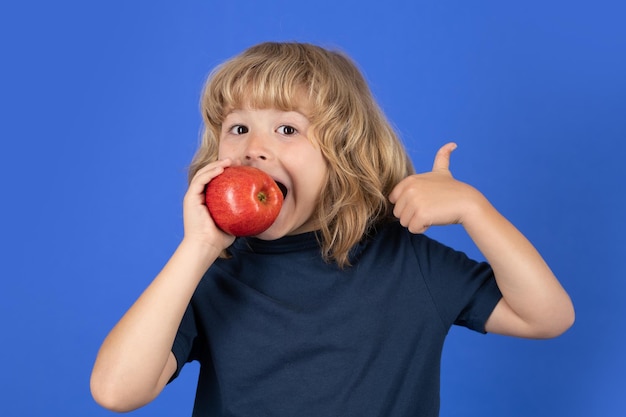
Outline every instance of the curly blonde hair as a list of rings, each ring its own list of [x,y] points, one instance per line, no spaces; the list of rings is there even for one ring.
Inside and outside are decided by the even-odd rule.
[[[350,249],[369,234],[376,225],[392,217],[392,207],[387,197],[398,182],[414,172],[412,164],[400,140],[374,99],[364,78],[355,63],[343,53],[304,43],[280,43],[268,42],[254,46],[219,66],[210,74],[203,91],[200,104],[204,123],[201,144],[192,161],[189,171],[190,180],[202,166],[218,159],[218,143],[223,120],[229,112],[246,104],[256,108],[274,108],[286,111],[296,110],[304,92],[307,101],[313,135],[328,165],[328,174],[315,211],[320,228],[319,232],[322,254],[327,261],[334,261],[341,267],[350,265]]]

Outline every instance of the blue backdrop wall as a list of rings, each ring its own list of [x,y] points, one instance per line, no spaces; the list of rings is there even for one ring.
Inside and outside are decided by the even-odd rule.
[[[200,121],[197,104],[203,80],[212,67],[252,44],[266,40],[299,40],[340,48],[358,61],[382,107],[400,132],[419,170],[429,170],[437,147],[452,139],[459,144],[450,166],[455,176],[476,186],[534,242],[572,295],[577,309],[577,324],[558,340],[531,341],[453,330],[444,349],[441,416],[626,416],[626,362],[624,353],[625,277],[626,46],[625,9],[619,1],[397,1],[374,2],[352,1],[105,1],[35,0],[0,4],[0,244],[0,331],[3,376],[0,380],[0,414],[4,416],[109,416],[90,399],[88,382],[93,360],[104,336],[163,265],[181,237],[181,200],[186,188],[186,168],[197,144]],[[133,414],[137,416],[190,416],[197,368],[192,366],[153,403]],[[459,227],[433,228],[428,233],[480,259],[480,255]]]

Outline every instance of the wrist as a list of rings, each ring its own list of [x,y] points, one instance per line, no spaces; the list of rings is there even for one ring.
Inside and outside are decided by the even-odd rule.
[[[178,246],[177,251],[184,255],[187,258],[196,262],[200,262],[206,269],[213,261],[218,258],[223,250],[218,246],[201,239],[186,237],[185,236]]]
[[[490,213],[495,210],[491,204],[482,193],[481,193],[476,189],[470,186],[468,198],[466,199],[465,210],[460,222],[465,228],[471,227],[476,224],[480,225],[491,215]]]

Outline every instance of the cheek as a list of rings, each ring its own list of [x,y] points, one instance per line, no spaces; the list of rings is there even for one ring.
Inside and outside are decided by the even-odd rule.
[[[233,153],[233,151],[232,146],[230,146],[226,143],[224,141],[220,140],[218,144],[218,159],[223,159],[227,157],[232,157]]]
[[[304,161],[302,166],[308,166],[304,179],[305,187],[309,192],[311,200],[317,200],[327,182],[328,172],[328,168],[324,160],[319,157],[319,160],[313,157],[307,161]]]
[[[322,163],[318,156],[309,154],[302,155],[306,157],[291,159],[288,169],[292,174],[292,180],[295,192],[294,196],[299,203],[308,204],[312,204],[316,201],[326,182],[327,172],[326,165]]]

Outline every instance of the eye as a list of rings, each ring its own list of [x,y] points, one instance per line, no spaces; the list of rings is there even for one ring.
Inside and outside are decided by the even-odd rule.
[[[297,133],[297,129],[292,126],[288,125],[282,125],[277,129],[278,133],[289,136],[294,135]]]
[[[228,132],[232,134],[239,135],[241,135],[249,132],[248,126],[236,124],[238,125],[233,125],[233,126],[229,128]]]

